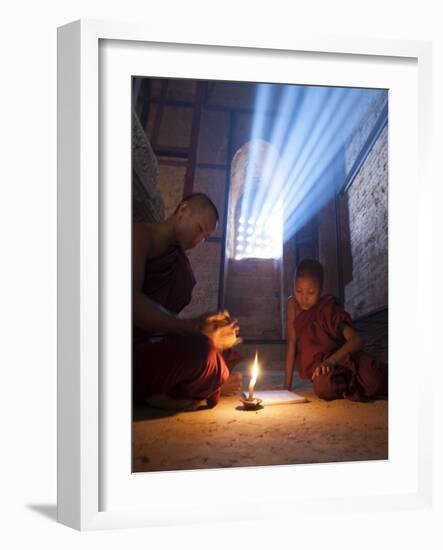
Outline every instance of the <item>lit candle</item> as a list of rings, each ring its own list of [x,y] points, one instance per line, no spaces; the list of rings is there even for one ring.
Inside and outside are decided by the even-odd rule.
[[[252,374],[251,379],[249,384],[249,388],[248,399],[253,399],[253,394],[258,374],[259,369],[258,368],[258,362],[257,351],[256,353],[252,370]]]

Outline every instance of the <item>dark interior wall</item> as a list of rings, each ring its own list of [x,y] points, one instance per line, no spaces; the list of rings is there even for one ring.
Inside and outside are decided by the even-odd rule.
[[[341,270],[343,282],[344,299],[346,307],[354,318],[358,318],[370,315],[388,307],[388,124],[382,125],[375,141],[371,141],[371,135],[380,123],[387,108],[388,99],[387,94],[374,103],[362,123],[348,141],[345,151],[346,171],[352,170],[352,166],[358,159],[359,154],[367,148],[367,155],[347,190],[339,199],[339,217],[341,228]]]
[[[199,123],[194,175],[192,185],[192,191],[201,191],[209,195],[219,209],[220,221],[217,229],[209,240],[188,253],[197,281],[191,304],[181,313],[186,317],[217,309],[220,290],[220,281],[224,279],[224,304],[241,321],[243,336],[248,338],[279,339],[282,335],[281,308],[281,268],[273,262],[264,261],[257,271],[256,260],[226,263],[225,277],[221,268],[223,260],[222,248],[227,196],[232,160],[236,152],[250,139],[255,99],[255,86],[250,84],[217,82],[206,84],[206,93]],[[159,188],[165,203],[165,216],[171,214],[185,192],[187,157],[191,144],[194,107],[197,91],[197,81],[165,79],[150,79],[149,87],[146,82],[140,86],[139,100],[136,105],[136,111],[140,118],[144,112],[146,119],[145,130],[159,161]],[[262,296],[269,296],[265,302]]]
[[[197,316],[209,311],[217,311],[218,303],[219,277],[221,258],[221,243],[205,242],[189,251],[188,254],[197,282],[193,292],[191,303],[183,310],[182,315],[186,317]]]
[[[284,311],[286,299],[292,292],[293,273],[297,262],[306,257],[317,257],[325,266],[325,291],[341,296],[352,315],[360,316],[387,305],[387,132],[386,128],[376,142],[346,195],[331,198],[310,221],[285,243],[282,264],[274,269],[273,276],[266,279],[267,267],[257,269],[258,264],[251,260],[227,266],[225,281],[236,279],[224,304],[231,308],[234,316],[239,311],[246,338],[279,339],[284,333]],[[221,222],[210,240],[188,253],[198,281],[194,291],[192,304],[184,310],[183,315],[195,315],[217,308],[223,269],[223,235],[231,162],[238,149],[250,139],[255,96],[254,85],[218,82],[207,84],[198,130],[192,190],[206,192],[214,201],[220,213]],[[145,129],[158,158],[159,168],[159,187],[165,203],[165,216],[169,215],[183,196],[186,187],[187,159],[191,146],[195,110],[193,105],[197,92],[197,81],[166,79],[143,79],[136,111],[140,118],[146,117]],[[351,168],[384,106],[380,103],[375,105],[347,144],[344,161],[345,172]],[[272,109],[267,118],[272,127]],[[172,105],[163,102],[165,96]]]
[[[284,243],[282,267],[281,315],[283,320],[282,327],[282,336],[285,340],[287,331],[286,328],[286,308],[288,297],[293,295],[293,291],[294,275],[297,263],[296,246],[296,237],[294,235]]]
[[[373,143],[369,138],[379,122],[388,97],[372,105],[362,123],[350,137],[343,151],[343,173],[338,172],[336,181],[337,193],[319,211],[310,222],[317,226],[318,246],[317,257],[325,268],[325,278],[324,291],[340,297],[346,308],[355,319],[375,313],[388,307],[388,128],[386,124]],[[341,187],[357,161],[359,155],[367,149],[367,155],[355,174],[346,192],[340,193]],[[308,248],[298,257],[298,261],[304,257],[313,257],[312,252]],[[296,236],[296,241],[306,230],[306,225]]]
[[[388,131],[387,126],[381,134],[356,177],[354,182],[347,193],[347,206],[349,214],[349,236],[350,254],[352,258],[352,273],[348,277],[345,286],[345,302],[348,309],[355,318],[366,315],[388,306]]]
[[[166,79],[143,79],[146,83],[141,88],[139,99],[136,105],[137,112],[141,117],[144,109],[146,118],[145,130],[159,161],[159,186],[165,205],[165,216],[169,216],[186,193],[186,176],[192,154],[192,131],[197,93],[197,81]],[[207,110],[203,106],[199,121],[191,190],[204,192],[209,195],[216,205],[220,216],[220,223],[209,241],[188,252],[197,280],[192,302],[183,312],[184,316],[198,315],[205,311],[217,310],[218,300],[220,265],[222,253],[222,238],[224,222],[225,194],[228,167],[227,158],[227,149],[230,117],[228,111]]]
[[[318,229],[319,241],[318,252],[319,260],[322,264],[324,268],[324,293],[330,293],[340,298],[339,274],[337,236],[337,216],[335,198],[334,196],[320,211],[317,216],[318,222]]]
[[[283,320],[281,312],[282,302],[282,259],[245,258],[240,260],[235,259],[236,253],[238,220],[240,216],[244,198],[246,193],[256,196],[263,192],[265,195],[270,181],[263,178],[264,169],[268,162],[277,161],[276,152],[272,146],[264,140],[254,140],[243,144],[235,153],[231,166],[230,187],[227,223],[227,264],[224,293],[225,305],[240,322],[243,338],[265,340],[281,340]],[[248,173],[251,178],[251,188],[245,189],[245,184]],[[242,139],[247,139],[249,132]]]
[[[282,336],[281,297],[281,260],[247,258],[239,261],[230,258],[228,262],[227,279],[226,306],[238,320],[241,327],[242,337],[247,339],[270,340],[280,340]]]

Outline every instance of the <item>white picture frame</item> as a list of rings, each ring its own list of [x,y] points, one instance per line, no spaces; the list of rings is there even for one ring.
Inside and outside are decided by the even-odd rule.
[[[313,489],[293,499],[283,491],[284,480],[293,475],[296,467],[231,469],[223,472],[210,471],[155,474],[144,478],[133,474],[129,485],[148,486],[157,499],[142,507],[121,487],[121,501],[116,491],[111,506],[104,506],[102,484],[119,483],[117,469],[126,467],[127,454],[118,465],[103,463],[110,448],[108,432],[104,427],[108,408],[102,404],[113,400],[117,411],[120,405],[115,399],[118,378],[103,388],[100,342],[102,327],[103,302],[108,294],[100,286],[103,264],[102,232],[109,227],[99,223],[103,212],[100,164],[102,150],[99,117],[101,108],[99,90],[101,65],[111,61],[111,54],[101,55],[100,48],[105,41],[118,45],[113,63],[143,54],[139,48],[155,46],[157,56],[163,48],[187,48],[204,55],[211,66],[218,50],[233,60],[245,54],[271,56],[284,68],[293,55],[320,57],[328,64],[334,59],[364,64],[369,74],[371,65],[382,59],[392,67],[403,64],[411,68],[411,79],[419,84],[414,93],[418,121],[411,122],[419,136],[406,144],[411,147],[406,163],[408,168],[418,168],[418,175],[405,173],[412,183],[420,182],[420,214],[413,228],[425,236],[430,230],[429,201],[423,195],[431,189],[428,154],[431,140],[431,46],[428,42],[305,35],[255,38],[251,32],[246,36],[228,40],[187,36],[186,32],[173,31],[169,37],[142,24],[81,20],[58,29],[58,450],[58,522],[81,530],[158,525],[283,516],[289,505],[299,513],[310,513],[333,506],[338,513],[357,509],[364,511],[430,507],[432,502],[431,427],[432,404],[424,390],[431,385],[431,361],[423,361],[423,375],[418,386],[404,385],[410,395],[411,424],[418,429],[411,434],[413,457],[402,457],[406,465],[395,484],[384,493],[378,486],[372,491],[355,491],[355,480],[363,475],[350,464],[335,464],[334,471],[338,480],[343,475],[350,480],[342,493],[324,494]],[[187,492],[189,478],[194,486],[204,487],[211,483],[220,488],[260,483],[260,498],[242,493],[228,509],[226,497],[222,495],[217,506],[208,507],[203,499],[187,502],[180,497]],[[399,465],[393,457],[390,472],[385,465],[370,464],[374,475],[394,477]],[[307,479],[314,474],[328,480],[328,465],[304,466],[303,474]],[[196,78],[205,65],[203,61],[193,66],[192,74],[186,66],[177,76]],[[117,435],[121,429],[127,445],[131,427],[117,419],[113,426]],[[426,262],[433,250],[415,244],[414,252]],[[409,307],[416,313],[426,313],[426,304],[417,297]],[[415,286],[424,274],[419,269],[410,275]],[[389,399],[404,399],[394,387]],[[106,208],[115,208],[120,202],[115,196]],[[130,159],[129,140],[128,147],[122,155]],[[176,491],[178,497],[171,502],[171,491]],[[121,173],[129,175],[126,163]],[[117,246],[114,255],[125,252]],[[125,125],[122,139],[129,136]],[[129,220],[127,212],[122,219],[123,224]],[[128,269],[120,275],[128,278]],[[128,243],[126,230],[123,241]],[[399,421],[394,409],[394,421]],[[409,362],[415,357],[413,349]]]

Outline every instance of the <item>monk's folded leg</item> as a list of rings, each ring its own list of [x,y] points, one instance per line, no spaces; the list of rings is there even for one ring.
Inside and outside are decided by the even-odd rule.
[[[356,358],[357,367],[356,371],[358,384],[366,397],[371,399],[388,395],[388,370],[387,365],[374,359],[365,353],[361,352]]]
[[[180,377],[180,381],[171,388],[167,393],[174,398],[198,400],[206,400],[209,406],[215,406],[219,401],[222,386],[229,376],[229,370],[221,354],[216,349],[211,340],[207,337],[203,335],[192,335],[192,336],[181,337],[179,352],[186,359],[183,361],[184,369],[187,373],[185,377]]]
[[[136,403],[144,402],[146,398],[164,394],[175,400],[188,400],[192,402],[206,400],[209,406],[214,406],[219,400],[221,387],[229,375],[229,371],[221,355],[215,348],[211,340],[205,336],[198,335],[184,335],[170,336],[147,342],[134,348],[133,355],[133,389],[134,399]]]
[[[314,393],[321,399],[328,401],[343,398],[343,395],[346,391],[349,383],[350,373],[348,373],[342,369],[334,369],[327,373],[321,374],[317,376],[313,379]]]

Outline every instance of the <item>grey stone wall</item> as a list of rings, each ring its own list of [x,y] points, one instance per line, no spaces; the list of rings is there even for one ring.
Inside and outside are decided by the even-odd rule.
[[[202,163],[209,163],[226,164],[227,158],[227,150],[229,127],[229,113],[221,111],[212,111],[203,109],[201,117],[197,155],[197,162]]]
[[[252,175],[253,195],[262,192],[266,193],[266,189],[261,187],[269,183],[261,178],[266,162],[278,163],[277,152],[264,140],[247,141],[236,153],[232,163],[228,216],[228,228],[227,251],[228,263],[225,290],[225,303],[232,315],[239,319],[243,337],[253,339],[278,339],[282,337],[283,320],[281,308],[282,304],[282,260],[247,258],[235,261],[235,229],[237,224],[238,206],[245,192],[246,175],[249,170]],[[258,151],[255,157],[251,155],[251,147],[256,147]]]
[[[183,310],[181,315],[185,317],[191,317],[199,315],[209,311],[213,312],[217,311],[218,292],[219,284],[219,275],[221,252],[221,247],[219,243],[204,242],[188,252],[188,256],[190,260],[197,282],[193,292],[191,303]]]
[[[352,261],[352,277],[345,287],[345,305],[352,316],[358,317],[387,306],[388,302],[388,128],[386,127],[382,132],[356,177],[347,194],[347,198],[349,214],[349,232]]]
[[[362,122],[346,145],[345,152],[345,169],[347,173],[349,171],[376,123],[378,118],[382,111],[387,101],[387,95],[381,93],[372,103],[368,105],[362,102],[360,107],[363,117]]]
[[[197,168],[195,173],[194,182],[194,191],[202,192],[208,195],[212,200],[217,208],[219,215],[219,222],[216,230],[212,236],[218,237],[222,237],[222,230],[224,223],[225,192],[226,182],[226,170],[215,168]]]
[[[183,192],[186,168],[181,166],[177,166],[159,165],[159,189],[164,202],[165,214],[165,218],[172,214],[176,207],[183,197]]]
[[[319,246],[318,248],[319,260],[322,264],[324,268],[324,283],[323,287],[324,293],[330,293],[338,297],[340,292],[339,291],[337,252],[337,232],[336,219],[335,198],[332,198],[320,211],[317,217],[318,221]]]
[[[316,217],[318,222],[318,249],[319,261],[323,264],[325,271],[324,292],[340,296],[340,273],[342,280],[343,298],[346,308],[355,319],[387,307],[388,303],[388,128],[385,128],[380,135],[366,158],[347,193],[333,197],[321,208]],[[377,121],[387,100],[387,96],[382,94],[370,105],[360,105],[366,111],[362,124],[358,127],[348,141],[344,149],[344,171],[337,184],[340,188],[343,182],[341,179],[348,173],[367,140]]]
[[[281,262],[277,260],[245,258],[240,261],[230,259],[228,263],[227,280],[226,306],[232,316],[238,319],[241,329],[242,338],[279,340],[281,336],[282,327],[281,320],[281,287],[280,270]]]
[[[153,151],[145,133],[134,110],[132,113],[132,164],[133,170],[132,185],[133,207],[133,220],[138,222],[143,221],[158,222],[164,220],[164,205],[159,188],[159,173],[157,159]]]
[[[388,151],[387,132],[385,128],[357,175],[348,193],[338,200],[341,231],[342,265],[345,305],[355,318],[387,305],[388,259]],[[286,242],[283,261],[277,269],[273,262],[272,269],[260,260],[245,260],[228,263],[229,293],[226,304],[240,320],[244,337],[277,339],[281,337],[281,309],[287,295],[292,294],[292,277],[295,266],[295,242]],[[237,112],[233,117],[230,112],[204,109],[201,118],[197,155],[197,163],[216,163],[218,167],[197,167],[193,190],[206,192],[214,200],[222,220],[214,237],[221,237],[224,212],[230,121],[235,121],[232,134],[234,152],[250,139],[252,116],[247,112]],[[192,303],[185,311],[186,316],[217,308],[221,253],[221,244],[216,241],[202,244],[188,254],[198,280]],[[331,199],[317,214],[319,225],[318,257],[325,266],[325,291],[339,295],[337,255],[335,199]],[[192,121],[192,107],[166,107],[160,128],[158,145],[188,147]],[[158,187],[164,202],[167,217],[182,198],[186,166],[166,166],[160,162]],[[254,108],[255,97],[250,86],[231,83],[217,83],[210,93],[209,104],[234,108]],[[363,123],[348,142],[345,150],[344,169],[349,171],[383,108],[385,99],[381,95],[366,115]],[[171,99],[191,101],[195,98],[195,81],[172,81],[168,94]],[[146,131],[152,134],[157,106],[152,103]],[[153,80],[152,97],[158,97],[161,89],[161,80]]]

